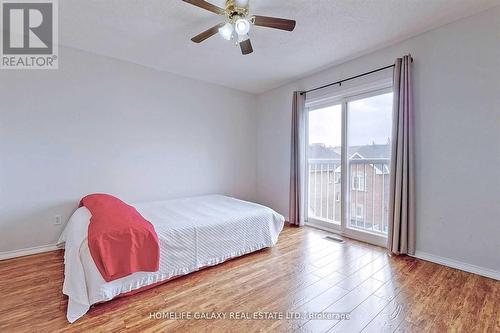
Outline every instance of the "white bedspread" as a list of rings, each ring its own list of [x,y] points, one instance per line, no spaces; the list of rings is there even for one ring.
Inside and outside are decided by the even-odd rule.
[[[87,243],[87,232],[91,214],[85,207],[78,208],[70,219],[61,236],[59,242],[65,242],[65,278],[62,292],[69,296],[67,319],[72,323],[85,314],[92,304],[109,300],[123,293],[198,270],[203,267],[217,264],[229,259],[267,247],[274,246],[283,227],[284,218],[269,208],[253,203],[219,195],[204,196],[132,205],[153,224],[160,242],[160,270],[154,273],[138,272],[126,277],[109,282],[105,282],[93,261]]]

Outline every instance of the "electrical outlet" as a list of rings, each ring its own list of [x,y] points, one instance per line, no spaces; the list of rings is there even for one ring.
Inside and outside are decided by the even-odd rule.
[[[62,216],[60,215],[56,215],[54,221],[54,225],[61,225],[62,223]]]

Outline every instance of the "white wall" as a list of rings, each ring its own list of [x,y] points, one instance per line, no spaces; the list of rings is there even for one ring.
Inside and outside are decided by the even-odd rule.
[[[62,214],[65,222],[77,205],[83,195],[94,192],[105,192],[115,194],[129,202],[159,200],[182,196],[211,193],[222,193],[246,199],[255,199],[256,191],[255,96],[203,82],[192,80],[72,49],[62,48],[60,52],[60,69],[56,71],[0,71],[0,252],[55,243],[63,227],[53,225],[55,215]]]
[[[329,69],[259,96],[258,133],[258,154],[257,181],[259,201],[288,216],[291,98],[293,90],[305,90],[393,63],[395,58],[411,52],[414,58],[414,81],[416,128],[417,251],[500,272],[500,6],[481,14],[456,22],[393,46]]]

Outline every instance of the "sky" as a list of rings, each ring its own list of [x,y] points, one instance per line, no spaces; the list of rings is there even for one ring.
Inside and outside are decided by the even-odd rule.
[[[392,125],[392,93],[385,94],[349,102],[348,107],[348,144],[351,145],[386,144],[391,135]],[[318,143],[323,143],[328,146],[341,146],[341,104],[329,107],[311,111],[309,113],[309,144]]]

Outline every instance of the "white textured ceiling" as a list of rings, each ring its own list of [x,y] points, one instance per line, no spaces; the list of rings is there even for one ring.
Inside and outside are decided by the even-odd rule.
[[[295,19],[298,23],[295,31],[290,33],[272,29],[254,27],[250,33],[255,53],[243,57],[238,47],[216,35],[201,44],[195,44],[190,41],[190,37],[222,21],[221,17],[178,0],[59,0],[60,44],[132,62],[146,66],[254,93],[259,93],[279,86],[295,78],[312,73],[320,68],[346,60],[419,34],[463,17],[469,16],[499,4],[500,0],[250,0],[251,12],[255,14]],[[223,7],[224,0],[211,0],[215,4]]]

